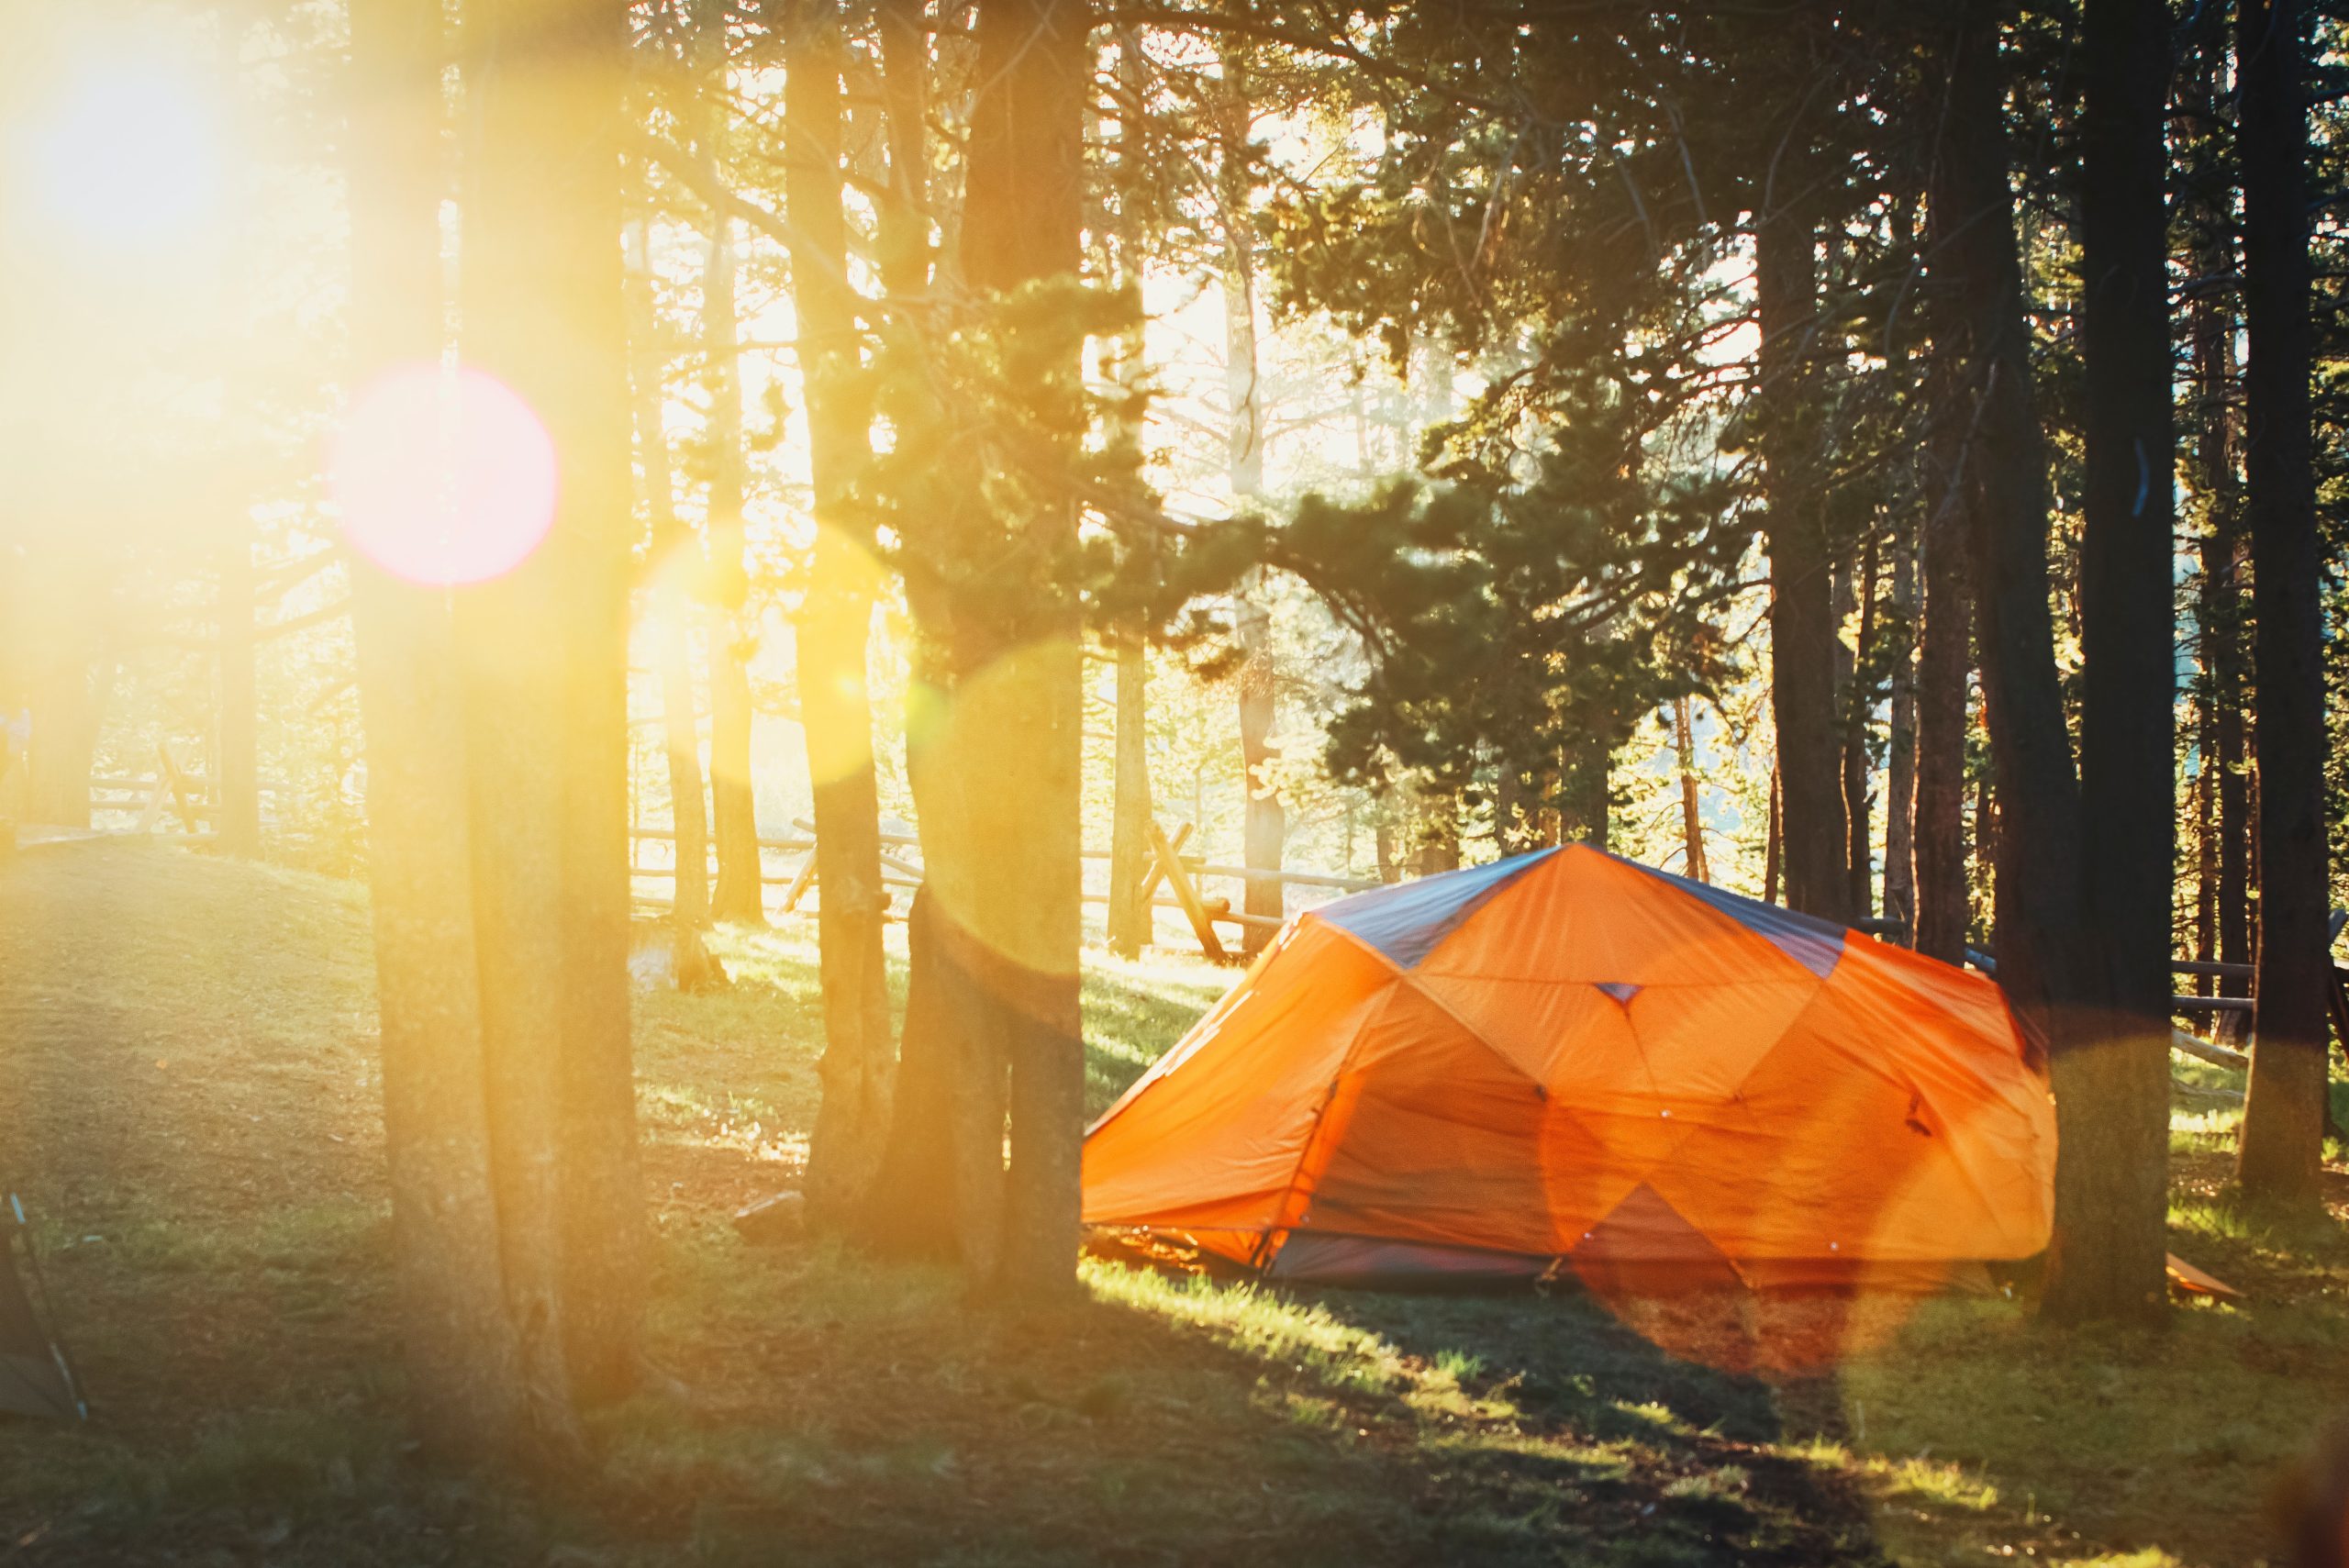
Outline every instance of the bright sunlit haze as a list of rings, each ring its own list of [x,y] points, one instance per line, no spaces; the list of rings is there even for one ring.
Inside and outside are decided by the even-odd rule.
[[[0,1568],[673,1568],[677,1565],[1300,1568],[2349,1568],[2349,12],[2307,0],[1779,0],[1743,6],[1170,0],[0,0]]]

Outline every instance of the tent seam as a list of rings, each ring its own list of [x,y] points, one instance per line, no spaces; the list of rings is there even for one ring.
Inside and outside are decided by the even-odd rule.
[[[1444,999],[1423,984],[1412,969],[1402,966],[1364,940],[1326,920],[1324,925],[1341,933],[1367,951],[1374,953],[1394,972],[1396,979],[1445,1015],[1487,1051],[1541,1092],[1546,1103],[1547,1088],[1536,1075],[1511,1059],[1485,1032]],[[1347,1061],[1351,1061],[1353,1049],[1350,1045]]]
[[[1261,1276],[1271,1265],[1274,1255],[1266,1251],[1275,1232],[1283,1229],[1282,1220],[1297,1196],[1305,1165],[1311,1159],[1321,1138],[1325,1121],[1347,1073],[1374,1022],[1384,1016],[1397,994],[1393,981],[1386,997],[1380,1006],[1367,1010],[1338,1062],[1302,1145],[1291,1177],[1275,1208],[1272,1219],[1262,1230],[1256,1251],[1263,1254],[1253,1264]],[[1405,978],[1400,969],[1396,969],[1396,981]]]

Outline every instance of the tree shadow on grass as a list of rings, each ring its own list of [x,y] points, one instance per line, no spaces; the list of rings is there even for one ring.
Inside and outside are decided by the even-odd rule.
[[[1458,1552],[1444,1539],[1424,1463],[1392,1433],[1394,1393],[1371,1391],[1385,1373],[1364,1364],[1348,1387],[1328,1355],[1309,1359],[1285,1307],[1090,1274],[1095,1291],[1074,1304],[1038,1309],[973,1297],[952,1274],[877,1265],[823,1250],[749,1256],[711,1239],[691,1262],[706,1278],[679,1284],[698,1309],[670,1347],[706,1397],[696,1407],[648,1402],[618,1416],[608,1429],[612,1473],[629,1491],[607,1521],[715,1562],[766,1562],[783,1540],[795,1562],[1335,1563],[1547,1560],[1546,1554]]]
[[[1501,1504],[1547,1478],[1539,1455],[1579,1449],[1612,1456],[1615,1466],[1578,1484],[1605,1559],[1636,1562],[1877,1562],[1883,1556],[1872,1532],[1870,1504],[1842,1477],[1822,1470],[1786,1446],[1838,1409],[1832,1373],[1815,1368],[1767,1381],[1738,1367],[1768,1362],[1776,1347],[1757,1343],[1748,1305],[1727,1297],[1675,1305],[1676,1344],[1702,1343],[1704,1360],[1668,1352],[1601,1300],[1585,1294],[1403,1295],[1332,1290],[1313,1296],[1323,1308],[1455,1380],[1468,1398],[1487,1407],[1486,1429],[1520,1433],[1515,1440],[1459,1442],[1455,1486],[1478,1490]]]
[[[693,1405],[645,1400],[606,1419],[607,1469],[581,1540],[627,1539],[634,1551],[714,1562],[772,1562],[782,1541],[795,1562],[1239,1563],[1829,1562],[1877,1561],[1856,1507],[1765,1445],[1776,1429],[1766,1389],[1676,1362],[1577,1304],[1536,1299],[1444,1301],[1287,1293],[1088,1262],[1085,1299],[1049,1309],[987,1302],[945,1273],[874,1264],[825,1249],[751,1253],[712,1233],[674,1251],[659,1353],[703,1394]]]

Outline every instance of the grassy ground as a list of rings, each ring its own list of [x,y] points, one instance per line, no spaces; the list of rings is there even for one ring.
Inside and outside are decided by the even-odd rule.
[[[813,1107],[819,1020],[807,929],[725,938],[731,993],[644,997],[638,1019],[648,1174],[657,1227],[651,1350],[696,1392],[690,1400],[649,1397],[596,1418],[600,1470],[535,1496],[419,1468],[401,1444],[363,897],[343,884],[120,843],[43,848],[0,867],[0,1173],[38,1207],[49,1282],[95,1407],[86,1429],[0,1423],[0,1562],[935,1563],[1976,1562],[1986,1557],[2245,1564],[2268,1554],[2261,1499],[2349,1384],[2349,1177],[2335,1173],[2330,1219],[2286,1225],[2229,1204],[2223,1179],[2237,1084],[2200,1070],[2179,1101],[2174,1246],[2252,1295],[2243,1307],[2191,1306],[2164,1335],[2054,1334],[1998,1298],[1867,1309],[1606,1308],[1581,1297],[1425,1298],[1229,1287],[1087,1263],[1085,1303],[1046,1318],[996,1313],[938,1273],[876,1267],[821,1248],[746,1249],[725,1217],[790,1178]],[[1231,976],[1180,959],[1128,966],[1101,959],[1086,973],[1093,1097],[1104,1104],[1212,1000]]]

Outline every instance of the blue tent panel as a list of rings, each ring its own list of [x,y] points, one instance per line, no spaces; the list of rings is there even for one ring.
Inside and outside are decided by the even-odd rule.
[[[1315,916],[1355,936],[1405,969],[1421,961],[1490,897],[1557,851],[1547,849],[1474,867],[1401,883],[1330,903],[1313,911]]]

